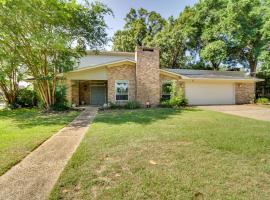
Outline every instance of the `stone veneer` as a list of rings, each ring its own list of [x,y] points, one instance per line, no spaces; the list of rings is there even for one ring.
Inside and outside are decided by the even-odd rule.
[[[235,98],[236,104],[245,104],[254,103],[255,95],[255,83],[235,83]]]
[[[128,87],[129,93],[129,100],[132,101],[136,99],[136,66],[134,65],[124,65],[120,66],[117,66],[107,67],[108,85],[108,101],[111,102],[116,102],[115,97],[115,81],[120,80],[128,80],[129,82],[129,89]]]
[[[136,47],[136,52],[135,56],[136,64],[136,90],[137,88],[136,96],[136,100],[140,103],[144,105],[145,105],[146,102],[150,102],[151,105],[158,105],[160,100],[160,85],[159,74],[160,76],[159,67],[160,67],[159,50],[158,48],[154,48]]]

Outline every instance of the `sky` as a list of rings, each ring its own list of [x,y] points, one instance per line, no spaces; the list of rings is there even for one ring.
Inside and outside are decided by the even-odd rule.
[[[199,0],[99,0],[110,8],[111,8],[114,14],[114,18],[113,16],[106,16],[105,20],[108,26],[108,33],[109,37],[112,37],[115,31],[116,31],[123,28],[124,24],[124,19],[127,13],[129,12],[130,8],[134,8],[137,9],[142,7],[143,8],[149,11],[155,11],[161,14],[162,17],[167,18],[170,16],[178,17],[179,13],[187,6],[191,6],[195,4]],[[108,50],[112,49],[111,48],[111,42],[106,48]]]

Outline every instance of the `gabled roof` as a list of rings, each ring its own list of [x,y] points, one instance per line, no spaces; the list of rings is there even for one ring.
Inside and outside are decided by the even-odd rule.
[[[241,71],[223,71],[203,70],[198,70],[180,69],[162,68],[161,70],[177,75],[182,77],[182,79],[207,79],[212,80],[216,79],[225,80],[248,80],[259,81],[263,81],[263,79],[258,79],[250,76]]]
[[[129,63],[136,64],[135,60],[130,59],[126,58],[127,59],[123,59],[110,62],[106,62],[95,65],[92,65],[87,67],[79,68],[69,72],[70,73],[76,72],[83,71],[87,70],[92,69],[108,66],[120,65],[122,64]]]
[[[92,50],[88,50],[86,51],[87,55],[98,55],[113,56],[126,56],[133,57],[131,56],[135,57],[135,52],[126,52],[110,51],[98,51]]]

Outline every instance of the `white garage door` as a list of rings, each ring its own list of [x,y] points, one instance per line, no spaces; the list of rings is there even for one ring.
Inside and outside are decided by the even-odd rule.
[[[185,88],[185,93],[186,97],[189,101],[190,106],[191,105],[214,105],[221,104],[219,105],[226,104],[235,104],[235,99],[234,84],[232,83],[186,83]]]

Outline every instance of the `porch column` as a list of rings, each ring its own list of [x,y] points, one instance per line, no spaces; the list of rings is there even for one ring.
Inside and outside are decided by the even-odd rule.
[[[70,105],[72,104],[72,84],[71,80],[66,79],[65,83],[67,88],[66,94],[66,98],[67,100]]]
[[[79,81],[71,81],[72,86],[71,89],[72,87],[71,95],[72,93],[71,97],[71,101],[73,105],[74,103],[77,107],[79,104]]]

